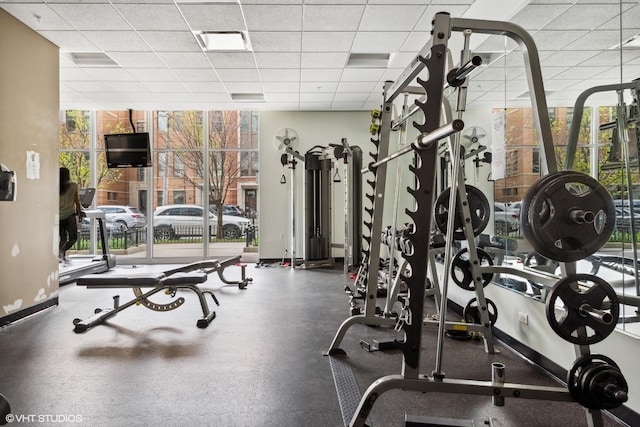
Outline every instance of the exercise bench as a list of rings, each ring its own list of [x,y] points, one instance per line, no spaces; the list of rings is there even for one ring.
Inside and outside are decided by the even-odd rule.
[[[245,276],[245,265],[240,265],[242,269],[241,281],[228,281],[222,274],[223,270],[230,265],[238,263],[239,257],[235,257],[224,261],[212,260],[201,261],[161,272],[131,274],[130,270],[114,270],[101,274],[92,274],[79,277],[76,282],[78,286],[84,286],[88,289],[101,289],[132,288],[135,298],[121,305],[119,295],[113,296],[113,308],[107,309],[96,309],[93,316],[85,320],[74,319],[74,332],[79,333],[84,332],[97,325],[101,324],[118,313],[134,305],[142,305],[149,309],[156,311],[169,311],[178,308],[185,302],[185,298],[180,297],[168,303],[161,304],[150,301],[149,297],[162,291],[174,298],[178,289],[188,289],[193,291],[198,297],[204,315],[197,322],[197,327],[206,328],[216,316],[215,311],[209,309],[205,296],[208,293],[216,304],[220,305],[212,290],[201,290],[198,285],[206,281],[210,273],[217,272],[223,282],[229,284],[238,284],[240,289],[246,288],[246,284],[253,280]]]

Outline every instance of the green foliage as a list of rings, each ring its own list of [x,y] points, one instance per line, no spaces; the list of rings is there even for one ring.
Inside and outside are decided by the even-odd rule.
[[[91,163],[89,157],[90,135],[90,117],[82,110],[67,110],[66,115],[66,121],[59,126],[59,144],[60,148],[59,161],[61,167],[65,167],[69,169],[72,181],[76,182],[82,188],[90,186],[90,177]],[[107,168],[105,155],[99,155],[96,162],[97,187],[101,188],[119,180],[121,174],[120,170]],[[124,124],[118,123],[114,128],[107,126],[106,133],[125,133]]]

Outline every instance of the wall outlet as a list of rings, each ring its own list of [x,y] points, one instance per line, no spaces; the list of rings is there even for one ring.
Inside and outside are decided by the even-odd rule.
[[[519,312],[519,321],[524,324],[527,325],[528,323],[528,314],[521,312]]]

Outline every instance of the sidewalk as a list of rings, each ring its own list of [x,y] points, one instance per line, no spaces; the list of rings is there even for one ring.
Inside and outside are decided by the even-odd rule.
[[[187,258],[202,259],[203,247],[202,243],[169,243],[159,244],[155,243],[153,250],[153,260],[163,258],[168,261],[172,258]],[[224,242],[210,244],[208,248],[208,258],[216,258],[223,259],[241,255],[241,262],[253,263],[257,262],[259,258],[259,254],[256,247],[250,247],[251,251],[245,252],[246,246],[245,242]],[[141,246],[142,251],[126,254],[117,254],[117,259],[126,262],[126,260],[146,259],[146,246]]]

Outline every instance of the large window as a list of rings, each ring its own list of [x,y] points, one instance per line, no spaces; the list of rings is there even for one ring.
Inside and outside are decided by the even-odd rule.
[[[174,111],[134,112],[132,119],[138,132],[148,131],[152,136],[153,167],[149,168],[107,169],[104,148],[104,135],[114,133],[127,133],[133,131],[129,118],[129,111],[70,111],[62,111],[60,118],[60,164],[70,168],[73,178],[82,187],[96,187],[97,191],[94,205],[121,205],[136,208],[146,216],[152,241],[145,241],[146,228],[138,230],[139,235],[130,238],[138,247],[137,255],[131,255],[130,241],[123,257],[146,257],[151,247],[171,243],[189,243],[185,237],[175,241],[158,240],[152,227],[153,213],[157,207],[168,205],[197,205],[209,211],[219,206],[235,206],[256,211],[258,159],[259,116],[257,112],[221,111]],[[200,241],[202,253],[207,243],[205,231],[212,236],[216,235],[216,217],[199,215],[199,237],[189,232],[191,242]],[[239,234],[220,233],[217,239],[230,236],[241,242]],[[154,257],[164,256],[165,251],[154,251]],[[248,188],[252,190],[251,197],[244,197]],[[209,221],[209,229],[202,227]],[[193,253],[194,258],[203,254]]]

